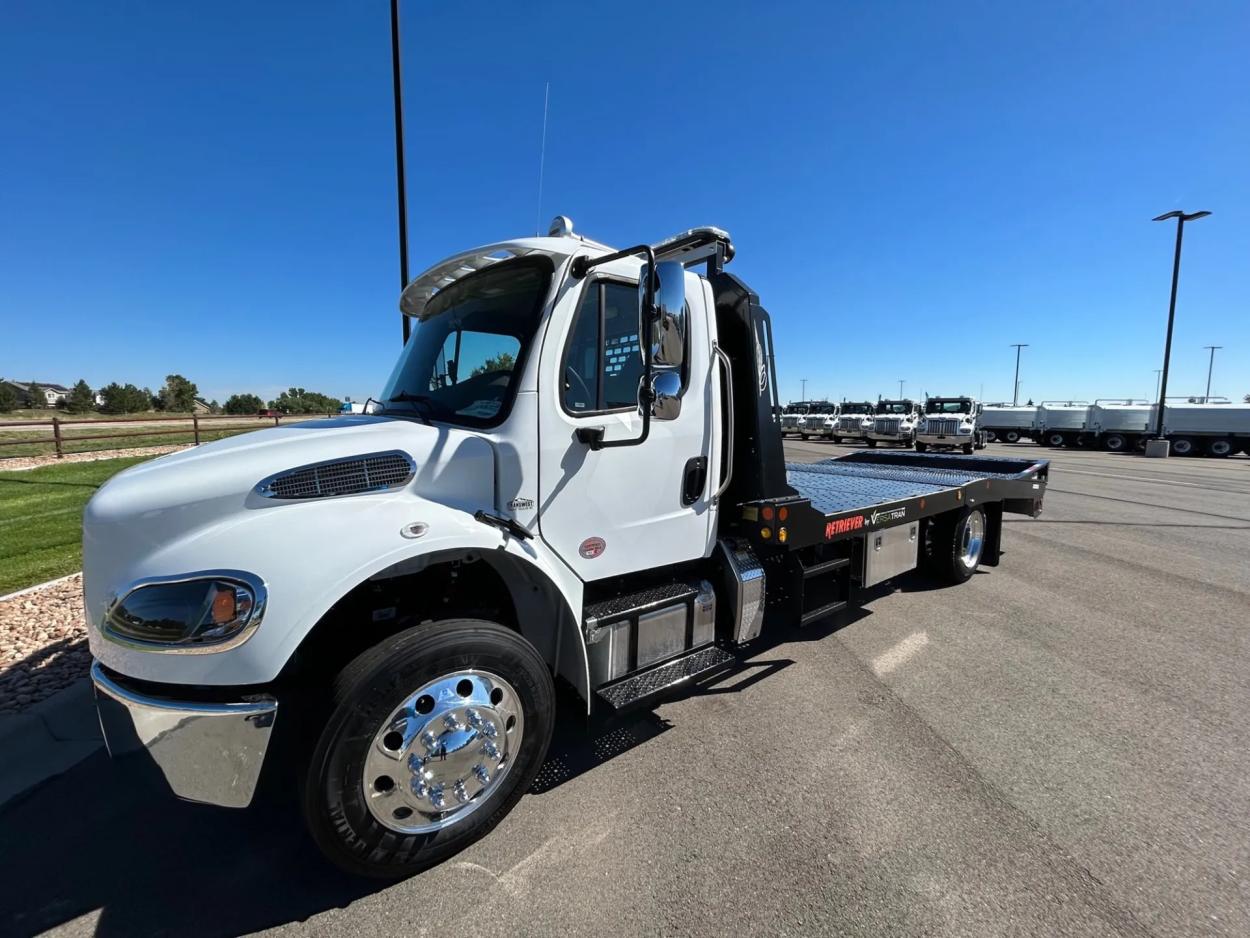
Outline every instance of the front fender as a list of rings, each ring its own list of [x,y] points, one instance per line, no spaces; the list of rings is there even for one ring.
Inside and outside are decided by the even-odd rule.
[[[279,503],[239,512],[192,529],[109,573],[111,582],[88,589],[86,602],[91,653],[107,667],[133,678],[163,683],[232,686],[272,682],[311,629],[339,599],[373,575],[423,555],[461,550],[505,553],[518,563],[529,564],[553,585],[576,623],[582,603],[582,582],[537,539],[522,541],[474,520],[470,511],[430,502],[404,491],[393,494]],[[109,594],[140,578],[183,575],[209,569],[237,569],[251,572],[265,581],[269,596],[263,623],[245,643],[225,651],[194,653],[139,650],[106,639],[98,629]],[[416,522],[426,526],[424,535],[413,540],[400,532]],[[107,550],[107,531],[102,531],[96,543],[87,542],[87,550]]]

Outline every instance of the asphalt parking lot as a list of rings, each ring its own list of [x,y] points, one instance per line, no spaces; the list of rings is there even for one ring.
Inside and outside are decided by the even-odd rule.
[[[1054,460],[1042,519],[1011,518],[1002,565],[952,589],[910,575],[883,589],[845,625],[784,633],[755,651],[748,666],[714,684],[585,738],[576,719],[564,722],[539,785],[490,836],[439,868],[392,887],[345,880],[316,858],[291,815],[273,809],[230,812],[171,802],[96,755],[0,811],[0,933],[77,935],[230,934],[271,929],[287,934],[494,934],[1247,935],[1250,927],[1250,458],[1165,460],[1018,445],[990,449]],[[788,442],[791,458],[808,461],[846,451],[828,444]]]

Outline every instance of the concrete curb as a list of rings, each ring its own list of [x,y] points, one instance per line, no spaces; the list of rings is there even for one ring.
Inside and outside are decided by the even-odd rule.
[[[96,714],[90,681],[84,678],[15,716],[0,717],[0,752],[5,756],[0,762],[0,806],[33,787],[68,770],[104,746]]]
[[[41,583],[33,585],[0,597],[0,602],[2,602],[40,591],[70,579],[81,574],[81,570]]]

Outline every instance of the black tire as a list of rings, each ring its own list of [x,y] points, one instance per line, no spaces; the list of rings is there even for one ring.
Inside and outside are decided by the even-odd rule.
[[[843,441],[841,437],[836,435],[831,437],[832,442],[835,444],[839,444]]]
[[[1208,441],[1205,450],[1205,455],[1216,458],[1224,458],[1233,454],[1236,450],[1236,445],[1234,440],[1225,438],[1216,438]]]
[[[1063,445],[1065,441],[1063,434],[1054,432],[1044,434],[1044,445],[1051,447],[1058,447]]]
[[[806,441],[809,437],[809,435],[805,433],[800,433],[799,435],[801,440]]]
[[[962,446],[962,452],[966,455],[972,455],[976,446],[972,443],[967,443]]]
[[[873,439],[866,439],[866,445],[870,448],[875,448],[878,441]]]
[[[917,440],[914,444],[915,451],[923,453],[927,451],[928,445],[925,443]]]
[[[987,442],[998,442],[998,437],[995,431],[991,430],[986,431],[986,438]]]
[[[1018,431],[1012,430],[1008,430],[1003,435],[1003,439],[1008,443],[1015,443],[1019,441],[1020,435]]]
[[[934,575],[951,584],[964,583],[973,576],[978,568],[983,554],[986,523],[984,514],[979,507],[946,513],[929,522],[927,540],[927,566]],[[968,527],[974,524],[973,515],[979,519],[981,535],[972,552],[971,563],[965,562],[965,534],[971,534]]]
[[[418,626],[393,635],[358,656],[339,673],[332,686],[332,711],[310,756],[302,797],[305,820],[314,842],[331,861],[351,874],[384,879],[404,878],[447,859],[490,831],[529,789],[544,761],[555,722],[555,693],[551,674],[538,652],[516,632],[485,620],[455,619]],[[378,730],[404,699],[437,677],[465,670],[482,670],[498,675],[514,687],[524,716],[524,731],[508,772],[480,806],[458,822],[430,833],[403,834],[382,825],[370,811],[363,790],[363,762]]]
[[[1106,450],[1112,452],[1123,452],[1127,450],[1128,446],[1128,439],[1123,434],[1115,433],[1107,434],[1103,439],[1103,445]]]
[[[1199,451],[1197,444],[1192,438],[1184,437],[1175,437],[1170,439],[1171,447],[1171,454],[1178,456],[1191,456],[1196,455]]]

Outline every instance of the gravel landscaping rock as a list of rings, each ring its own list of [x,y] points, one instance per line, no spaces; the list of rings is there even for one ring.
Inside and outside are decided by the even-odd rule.
[[[81,573],[44,587],[0,602],[0,715],[17,714],[87,675],[91,661],[86,639],[86,626],[83,611]]]
[[[124,449],[111,449],[69,454],[59,458],[53,455],[26,457],[12,457],[0,458],[0,471],[23,470],[38,468],[43,466],[92,461],[142,455],[161,455],[189,448],[191,444],[176,444],[159,446]]]

